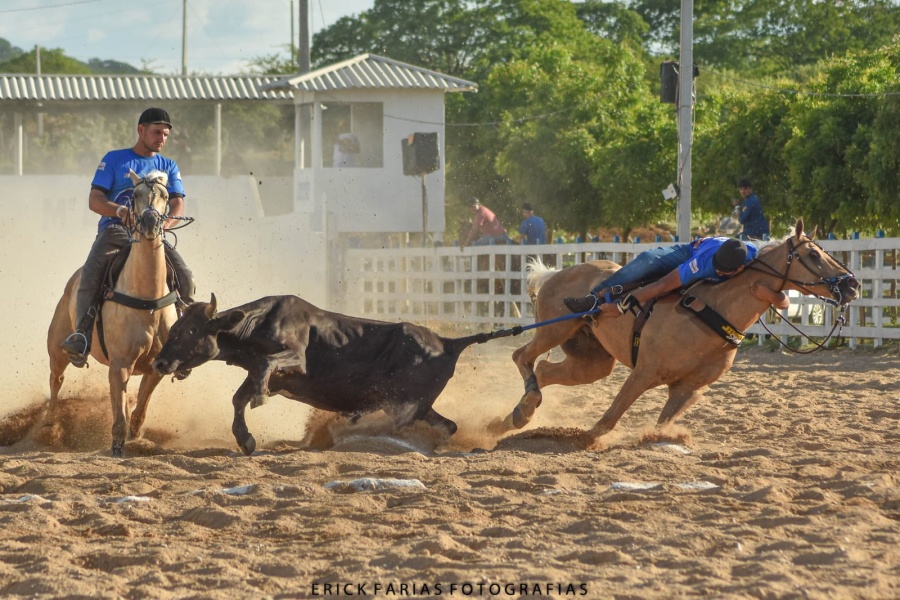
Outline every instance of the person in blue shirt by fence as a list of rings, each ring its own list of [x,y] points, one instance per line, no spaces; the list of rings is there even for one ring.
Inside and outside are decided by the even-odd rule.
[[[734,211],[739,221],[743,226],[743,231],[738,235],[739,239],[746,241],[750,239],[767,240],[770,233],[769,223],[764,214],[760,200],[753,191],[751,179],[743,178],[738,183],[739,192],[742,200],[734,200]]]
[[[522,204],[522,214],[524,219],[519,228],[519,232],[522,236],[522,243],[526,245],[535,245],[546,244],[547,240],[546,227],[544,220],[534,214],[533,206],[529,203]]]

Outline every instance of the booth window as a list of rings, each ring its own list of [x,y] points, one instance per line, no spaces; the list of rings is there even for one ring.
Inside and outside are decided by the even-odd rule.
[[[322,105],[322,166],[329,168],[381,168],[383,164],[383,103],[329,103]]]

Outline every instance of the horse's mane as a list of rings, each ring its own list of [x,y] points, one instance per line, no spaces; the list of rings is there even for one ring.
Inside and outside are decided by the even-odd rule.
[[[559,269],[545,265],[540,256],[534,256],[529,258],[525,271],[525,278],[527,290],[533,305],[535,304],[538,292],[542,284]]]
[[[166,172],[156,169],[150,171],[147,175],[143,176],[143,180],[150,182],[157,181],[163,185],[167,185],[168,181],[168,176]]]

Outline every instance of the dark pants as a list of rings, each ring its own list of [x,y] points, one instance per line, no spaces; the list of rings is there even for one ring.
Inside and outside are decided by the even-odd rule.
[[[91,307],[100,303],[103,281],[109,262],[118,251],[129,243],[129,236],[121,225],[117,224],[108,227],[99,233],[95,239],[83,268],[76,298],[76,327],[80,330],[81,324]],[[195,290],[193,276],[184,261],[172,246],[164,242],[165,253],[175,272],[178,293],[185,302],[192,303]]]
[[[643,282],[643,285],[658,280],[690,259],[692,255],[691,243],[662,248],[658,248],[642,252],[620,269],[592,289],[593,294],[605,288],[613,286],[639,282]]]

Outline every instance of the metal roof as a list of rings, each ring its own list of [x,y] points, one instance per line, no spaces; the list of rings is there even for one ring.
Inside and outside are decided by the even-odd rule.
[[[291,101],[293,93],[265,86],[281,80],[283,76],[181,76],[123,75],[50,75],[0,74],[0,101],[38,101],[47,102],[58,101],[191,100],[223,101],[228,100],[254,100]]]
[[[477,91],[477,84],[461,79],[372,54],[363,54],[351,59],[304,74],[284,78],[276,82],[264,85],[262,89],[269,90],[287,89],[314,92],[356,89],[410,89],[441,90],[449,92]]]

